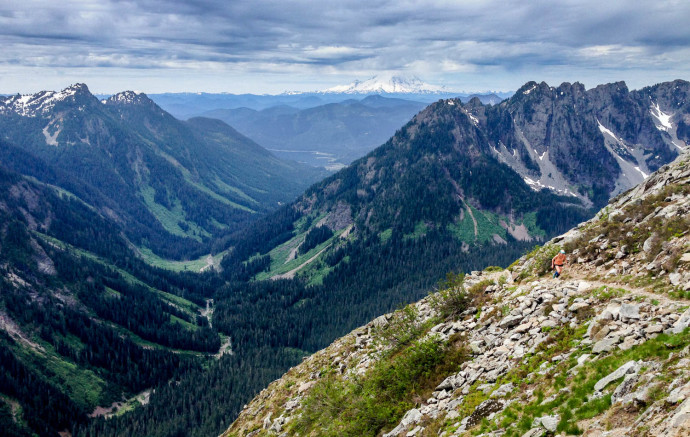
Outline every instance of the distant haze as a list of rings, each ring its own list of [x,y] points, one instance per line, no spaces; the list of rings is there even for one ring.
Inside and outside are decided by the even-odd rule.
[[[630,89],[690,76],[690,2],[675,0],[648,2],[604,2],[591,0],[475,1],[452,2],[437,0],[423,2],[375,0],[364,3],[352,0],[334,2],[259,0],[152,1],[82,0],[27,0],[0,2],[0,43],[4,50],[0,65],[0,93],[29,93],[45,89],[59,90],[73,83],[87,82],[95,93],[111,93],[125,89],[140,90],[148,93],[181,92],[280,93],[286,91],[313,91],[342,86],[383,74],[402,74],[455,92],[513,91],[530,79],[555,84],[580,81],[588,87],[625,79]]]

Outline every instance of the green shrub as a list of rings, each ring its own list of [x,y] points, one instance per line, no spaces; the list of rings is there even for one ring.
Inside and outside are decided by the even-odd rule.
[[[494,284],[495,283],[491,280],[485,279],[473,285],[468,289],[468,292],[472,297],[481,295],[486,292],[487,287]]]
[[[451,272],[446,275],[446,279],[439,284],[441,288],[439,291],[431,295],[429,301],[432,308],[438,313],[440,318],[444,320],[457,316],[468,308],[471,300],[469,294],[464,285],[464,274],[456,274]]]
[[[556,256],[561,249],[561,247],[557,245],[546,245],[534,255],[534,260],[533,269],[536,276],[541,276],[551,271],[551,262],[554,256]]]
[[[439,284],[441,289],[430,296],[430,304],[434,310],[438,313],[440,318],[444,320],[452,319],[457,317],[471,306],[480,307],[487,299],[485,291],[488,286],[495,283],[490,280],[483,280],[473,285],[467,289],[465,287],[463,274],[456,274],[451,272],[447,274],[446,279]]]
[[[319,435],[332,436],[377,436],[382,430],[394,427],[406,412],[418,402],[426,398],[443,379],[458,370],[460,365],[468,356],[463,347],[443,345],[433,340],[427,340],[412,345],[389,359],[380,360],[366,375],[356,377],[347,381],[338,381],[332,376],[328,376],[317,383],[304,400],[301,414],[287,434],[309,435],[316,427]]]
[[[391,318],[386,325],[375,328],[373,334],[375,339],[382,344],[395,348],[409,344],[421,334],[423,328],[415,306],[409,305],[391,314]]]

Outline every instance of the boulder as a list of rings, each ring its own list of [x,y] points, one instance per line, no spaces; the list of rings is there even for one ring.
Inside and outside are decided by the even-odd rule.
[[[666,399],[666,402],[672,404],[676,404],[683,401],[689,397],[690,397],[690,383],[688,383],[683,386],[673,389]]]
[[[507,347],[503,346],[499,346],[499,347],[494,349],[494,355],[500,356],[501,355],[505,355],[509,353],[510,351]]]
[[[673,327],[666,331],[670,333],[677,334],[682,332],[686,328],[690,326],[690,309],[689,307],[673,325]]]
[[[316,381],[309,381],[301,384],[298,388],[298,393],[302,394],[303,393],[307,391],[316,384]]]
[[[471,341],[469,345],[472,352],[472,353],[476,354],[480,354],[482,351],[481,347],[483,343],[482,341]]]
[[[631,348],[638,343],[635,337],[636,336],[627,336],[629,337],[625,337],[622,343],[617,346],[622,350],[627,350]]]
[[[598,354],[604,352],[608,352],[612,350],[620,341],[620,336],[612,336],[603,339],[594,344],[592,352]]]
[[[523,319],[522,315],[509,315],[499,322],[498,326],[502,328],[511,328],[518,325],[522,320]]]
[[[521,334],[528,331],[530,329],[531,325],[531,323],[524,323],[518,326],[512,331],[518,334]]]
[[[623,377],[628,374],[637,373],[641,367],[639,363],[633,360],[626,363],[610,374],[600,380],[596,383],[594,387],[595,391],[600,391],[604,389],[608,384],[618,379]]]
[[[648,252],[650,252],[652,248],[654,239],[656,238],[656,234],[653,234],[653,235],[646,239],[643,244],[642,250],[647,253]]]
[[[676,408],[669,422],[669,436],[684,436],[690,427],[690,399],[686,399],[680,406]]]
[[[506,404],[505,401],[493,399],[490,398],[482,403],[466,418],[461,422],[460,430],[464,431],[480,423],[483,418],[487,417],[493,413],[499,412],[503,410]]]
[[[620,316],[621,304],[611,303],[607,305],[607,306],[596,319],[598,320],[602,319],[607,320],[617,320]]]
[[[492,398],[498,398],[503,397],[510,393],[514,388],[514,384],[512,383],[508,383],[502,385],[494,391],[491,395]]]
[[[442,381],[436,388],[437,391],[446,390],[450,390],[454,389],[454,386],[456,375],[451,375]]]
[[[663,325],[659,324],[654,324],[656,325],[652,325],[645,328],[644,329],[646,335],[655,334],[661,333],[664,330]]]
[[[590,289],[593,286],[588,282],[584,281],[580,281],[578,284],[577,291],[579,293],[581,293]]]
[[[582,366],[585,363],[590,360],[591,355],[586,353],[582,355],[577,359],[577,364],[578,366]]]
[[[399,435],[403,430],[407,429],[410,425],[414,423],[418,423],[422,418],[422,413],[417,409],[410,409],[404,416],[399,424],[392,430],[384,435],[384,437],[393,437]]]
[[[544,416],[534,419],[532,426],[533,428],[541,426],[550,432],[555,432],[557,428],[558,424],[560,420],[560,415],[551,415],[549,416]]]
[[[590,306],[588,303],[584,302],[574,302],[568,309],[569,311],[574,312],[575,312],[583,308],[586,308]]]
[[[541,323],[541,327],[551,328],[555,328],[559,324],[555,321],[550,319]]]
[[[624,379],[616,388],[612,394],[611,399],[612,404],[622,400],[623,397],[632,392],[633,387],[638,379],[638,373],[630,373],[625,375]]]
[[[636,304],[631,304],[623,303],[620,308],[619,316],[623,318],[634,319],[640,319],[640,315],[639,312],[640,306]]]
[[[273,413],[271,412],[269,412],[267,416],[264,418],[263,423],[263,429],[268,429],[271,425],[272,424],[271,417]]]

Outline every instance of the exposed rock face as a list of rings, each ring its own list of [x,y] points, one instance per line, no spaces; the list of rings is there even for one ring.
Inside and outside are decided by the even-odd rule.
[[[430,326],[419,338],[450,345],[461,339],[468,355],[455,369],[439,376],[437,386],[426,399],[418,399],[396,424],[380,430],[386,436],[425,435],[458,436],[473,433],[488,436],[510,431],[514,435],[540,436],[549,433],[576,431],[595,436],[607,430],[614,435],[635,435],[645,430],[652,436],[685,436],[690,428],[690,338],[685,330],[690,324],[690,312],[683,288],[671,282],[686,283],[690,280],[690,265],[679,261],[690,248],[687,214],[690,203],[690,158],[684,156],[648,179],[646,183],[615,200],[594,219],[557,238],[503,272],[475,272],[465,277],[464,286],[481,293],[481,308],[471,307],[455,317],[439,318],[433,295],[413,305],[416,326]],[[308,400],[327,378],[348,381],[365,379],[392,346],[381,342],[378,330],[394,322],[396,315],[382,316],[307,359],[259,394],[244,410],[224,435],[321,435],[319,427],[298,430],[292,427],[314,403]],[[539,270],[559,245],[576,244],[578,252],[570,248],[570,260],[560,281]],[[638,232],[626,237],[627,226],[644,230],[653,223],[676,229],[670,236],[660,230],[660,241],[653,243],[648,252],[642,250],[647,234]],[[612,227],[624,233],[614,240]],[[649,262],[659,265],[652,270],[646,269]]]
[[[476,105],[468,109],[482,127],[486,125],[494,154],[521,174],[535,189],[546,187],[564,194],[581,194],[571,187],[584,184],[616,194],[639,183],[649,174],[671,159],[686,146],[686,128],[690,86],[686,81],[676,81],[630,92],[624,82],[602,85],[587,91],[581,83],[564,83],[558,87],[552,87],[544,83],[528,82],[513,97],[494,107],[488,108]]]

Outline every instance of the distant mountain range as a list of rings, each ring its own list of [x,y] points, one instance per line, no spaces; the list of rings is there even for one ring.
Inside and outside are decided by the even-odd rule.
[[[425,107],[426,103],[400,99],[388,98],[377,95],[371,95],[359,100],[352,99],[301,110],[290,106],[276,106],[259,111],[247,108],[212,110],[201,115],[222,120],[235,128],[243,134],[266,147],[279,157],[296,160],[312,165],[336,170],[341,168],[382,144],[413,116]]]
[[[504,93],[465,93],[447,90],[443,87],[428,84],[415,77],[409,78],[398,75],[391,76],[376,76],[363,81],[356,80],[347,85],[336,86],[324,90],[307,92],[286,92],[282,94],[270,95],[215,93],[173,93],[151,94],[150,98],[177,118],[184,119],[217,109],[230,109],[247,108],[259,111],[276,106],[289,106],[299,109],[306,109],[333,103],[338,103],[355,98],[360,100],[369,95],[379,95],[383,97],[409,100],[428,104],[442,98],[461,98],[464,102],[476,96],[484,103],[495,104],[512,95],[512,92]]]
[[[222,122],[214,119],[195,118],[185,122],[177,120],[144,95],[128,91],[100,101],[81,83],[58,92],[46,91],[31,95],[18,95],[0,98],[0,128],[3,142],[0,148],[0,159],[7,168],[70,192],[115,221],[134,245],[168,258],[200,255],[204,250],[208,254],[213,239],[236,230],[258,213],[269,211],[290,200],[323,174],[317,169],[278,159],[269,152]]]
[[[183,97],[178,95],[176,110],[189,110],[197,104],[225,105],[198,115],[224,120],[243,134],[268,148],[278,156],[333,170],[341,168],[382,144],[416,113],[433,101],[443,98],[458,98],[466,102],[475,97],[485,104],[499,104],[503,99],[496,94],[474,95],[460,95],[447,91],[442,87],[427,84],[416,78],[405,78],[400,76],[376,77],[312,93],[291,93],[279,96],[247,96],[209,95],[195,99],[187,95],[190,108],[184,109]],[[255,106],[262,102],[267,105],[271,97],[275,106],[259,109]],[[314,106],[317,102],[329,102]],[[241,107],[233,107],[239,104],[247,104]],[[171,96],[160,97],[165,100]]]
[[[575,211],[604,205],[609,198],[643,181],[647,175],[674,159],[690,143],[690,83],[678,80],[630,92],[623,82],[605,85],[588,90],[578,83],[552,87],[545,83],[528,82],[514,96],[497,105],[484,105],[476,98],[464,104],[460,99],[444,99],[430,105],[420,112],[383,145],[329,178],[312,187],[290,207],[312,224],[287,244],[297,245],[307,232],[318,226],[327,226],[336,233],[353,226],[348,238],[383,239],[396,234],[399,238],[439,233],[445,238],[456,238],[465,245],[499,242],[536,240],[572,224]],[[293,222],[284,223],[286,231],[293,229]],[[272,231],[280,233],[280,226],[274,226]]]

